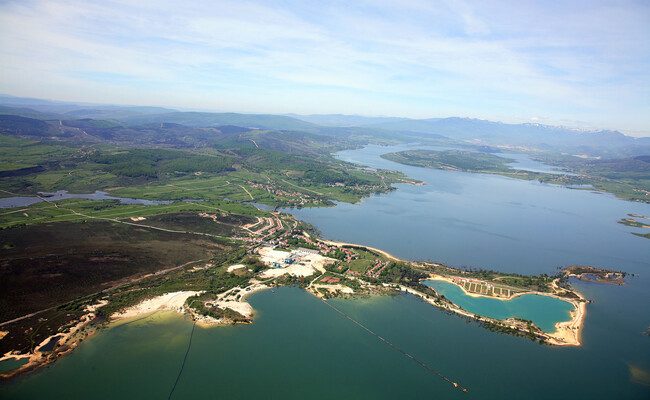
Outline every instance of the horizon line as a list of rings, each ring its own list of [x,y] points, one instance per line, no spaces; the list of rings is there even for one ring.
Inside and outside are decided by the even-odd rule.
[[[47,102],[81,106],[103,106],[126,107],[140,107],[163,108],[175,112],[197,112],[221,114],[228,113],[247,115],[263,115],[284,116],[293,118],[293,116],[342,116],[368,118],[388,118],[401,119],[415,121],[422,121],[440,119],[452,119],[452,118],[483,121],[508,125],[535,125],[555,128],[559,128],[584,133],[610,132],[619,133],[632,138],[641,138],[650,137],[650,131],[637,131],[623,130],[615,128],[606,128],[591,126],[584,127],[558,124],[529,121],[511,122],[505,122],[499,118],[491,119],[456,115],[423,117],[419,118],[395,115],[379,115],[357,114],[333,113],[313,113],[303,114],[291,112],[283,113],[273,113],[254,111],[229,111],[210,109],[192,108],[188,108],[164,105],[153,105],[114,103],[90,102],[36,97],[15,95],[3,92],[0,92],[0,97],[4,97],[28,100],[34,100]],[[318,126],[325,126],[308,121],[300,120]],[[22,105],[26,108],[30,107]],[[347,127],[343,125],[340,127]]]

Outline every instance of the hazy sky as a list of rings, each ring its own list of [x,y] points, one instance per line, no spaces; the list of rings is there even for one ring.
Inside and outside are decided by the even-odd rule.
[[[650,134],[650,2],[550,1],[340,1],[193,1],[0,1],[0,93],[75,101],[166,106],[223,111],[287,113],[336,113],[422,117],[465,116],[512,122],[532,121],[573,126],[615,128],[634,134]]]

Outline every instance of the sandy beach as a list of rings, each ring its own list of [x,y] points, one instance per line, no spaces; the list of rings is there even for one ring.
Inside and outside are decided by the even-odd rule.
[[[584,321],[586,317],[586,307],[587,301],[579,292],[575,292],[580,296],[581,301],[571,300],[565,300],[572,303],[575,308],[571,313],[572,319],[569,321],[556,323],[556,330],[548,335],[552,344],[563,346],[580,346],[582,338],[582,330],[584,325]]]
[[[586,315],[586,300],[578,291],[572,291],[580,297],[580,300],[571,299],[551,293],[528,291],[514,293],[508,298],[488,296],[482,294],[470,293],[463,286],[456,283],[450,278],[444,276],[432,274],[433,275],[428,279],[444,281],[455,285],[461,289],[465,295],[472,297],[482,297],[494,299],[502,301],[509,301],[519,296],[527,294],[533,294],[556,298],[570,303],[574,306],[574,310],[570,311],[571,320],[557,323],[555,325],[556,330],[549,333],[545,333],[548,343],[555,345],[566,346],[581,346],[581,335],[582,329]],[[458,312],[461,314],[466,315],[470,314],[475,317],[473,313],[468,313]],[[556,285],[552,286],[557,290],[559,290]]]
[[[184,304],[188,297],[195,296],[204,292],[192,291],[179,291],[164,294],[156,297],[145,300],[136,305],[114,314],[110,317],[114,321],[135,318],[143,315],[163,310],[170,310],[182,313],[184,308]]]
[[[262,282],[255,282],[248,286],[243,288],[238,286],[230,289],[227,291],[217,295],[215,299],[207,302],[214,304],[220,308],[227,308],[236,312],[247,318],[252,319],[254,315],[254,308],[247,302],[247,298],[259,291],[271,288]],[[229,323],[231,321],[225,321],[208,316],[199,315],[189,310],[196,322],[198,326],[206,328]]]
[[[0,361],[8,359],[28,359],[27,363],[16,369],[0,375],[4,378],[14,376],[54,361],[59,357],[69,353],[75,349],[83,339],[89,337],[95,332],[94,328],[89,331],[87,329],[96,316],[96,310],[108,303],[104,300],[100,300],[98,303],[86,306],[85,310],[86,314],[82,315],[74,326],[70,327],[67,331],[56,333],[46,338],[36,345],[32,353],[18,354],[12,352],[4,354],[0,357]],[[65,345],[65,350],[45,351],[41,351],[42,347],[49,343],[52,340],[56,340],[59,346]]]
[[[345,294],[353,294],[354,290],[351,288],[347,286],[340,284],[315,284],[310,286],[310,288],[321,289],[327,290],[331,293],[335,293],[339,292]]]
[[[324,243],[333,246],[348,246],[356,248],[364,248],[382,255],[383,256],[394,261],[404,261],[397,257],[383,250],[373,247],[365,245],[361,245],[352,243],[340,242],[325,240],[320,240]]]

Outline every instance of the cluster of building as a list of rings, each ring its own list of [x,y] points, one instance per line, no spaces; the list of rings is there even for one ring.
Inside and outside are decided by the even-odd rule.
[[[389,263],[385,261],[377,260],[376,259],[372,267],[367,270],[366,269],[365,275],[372,278],[378,278],[384,270],[388,265]]]
[[[305,248],[298,248],[288,253],[284,259],[280,260],[273,261],[272,266],[274,268],[284,268],[291,265],[295,263],[300,263],[304,257],[315,254],[319,254],[318,250],[309,249]]]
[[[248,181],[247,184],[254,188],[267,191],[269,193],[275,196],[287,199],[291,199],[291,204],[298,206],[303,206],[308,204],[312,204],[319,201],[317,198],[306,193],[301,192],[297,191],[287,191],[270,184],[265,184],[253,182]]]
[[[463,287],[467,292],[485,295],[489,296],[510,298],[512,295],[512,291],[509,289],[496,286],[488,282],[482,281],[477,279],[467,278],[453,277],[452,281],[458,285]]]
[[[256,223],[244,225],[243,229],[247,230],[254,237],[253,241],[260,242],[276,233],[279,230],[283,229],[283,224],[277,213],[273,213],[272,217],[268,217],[260,218],[259,216]]]
[[[339,251],[343,252],[345,254],[345,258],[341,261],[349,262],[353,260],[358,258],[358,254],[350,249],[343,247],[339,247],[331,245],[322,242],[314,243],[319,249],[323,254],[331,254],[332,252]]]

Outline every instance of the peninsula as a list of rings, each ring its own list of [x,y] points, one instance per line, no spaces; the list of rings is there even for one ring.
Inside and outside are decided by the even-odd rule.
[[[499,155],[500,147],[489,148],[489,152],[480,151],[474,147],[465,145],[468,150],[407,150],[383,154],[382,158],[406,165],[445,170],[499,175],[516,179],[531,180],[583,190],[593,190],[610,193],[622,199],[650,203],[650,163],[646,157],[637,157],[630,159],[596,161],[561,155],[550,155],[542,153],[532,154],[536,159],[556,168],[550,172],[543,172],[524,169],[518,169],[514,159],[508,158],[508,154]],[[629,217],[619,222],[623,224],[643,228],[643,224]]]
[[[286,285],[298,285],[326,302],[333,297],[350,297],[409,293],[436,307],[480,323],[491,330],[526,337],[549,345],[579,346],[588,300],[568,284],[567,278],[581,272],[572,267],[555,276],[525,276],[488,271],[471,271],[458,269],[438,263],[405,261],[378,249],[361,245],[321,240],[290,215],[274,212],[268,217],[259,217],[241,226],[245,248],[224,258],[186,263],[177,267],[120,283],[111,288],[69,303],[64,309],[77,310],[77,317],[63,325],[50,335],[41,336],[30,351],[11,350],[5,352],[1,360],[15,360],[24,364],[0,376],[8,378],[49,363],[70,352],[81,342],[102,327],[137,320],[162,311],[173,311],[189,315],[201,329],[220,325],[254,322],[254,309],[246,302],[249,296],[258,291]],[[573,305],[569,320],[556,322],[554,331],[546,332],[529,320],[518,318],[497,319],[464,309],[425,283],[431,280],[441,280],[458,286],[469,296],[477,296],[509,301],[523,295],[536,295],[556,298]],[[5,322],[1,326],[13,327],[18,322],[29,320],[28,316]],[[11,335],[17,345],[21,342],[15,330]],[[128,223],[145,227],[144,221]],[[197,212],[195,219],[207,218]]]

